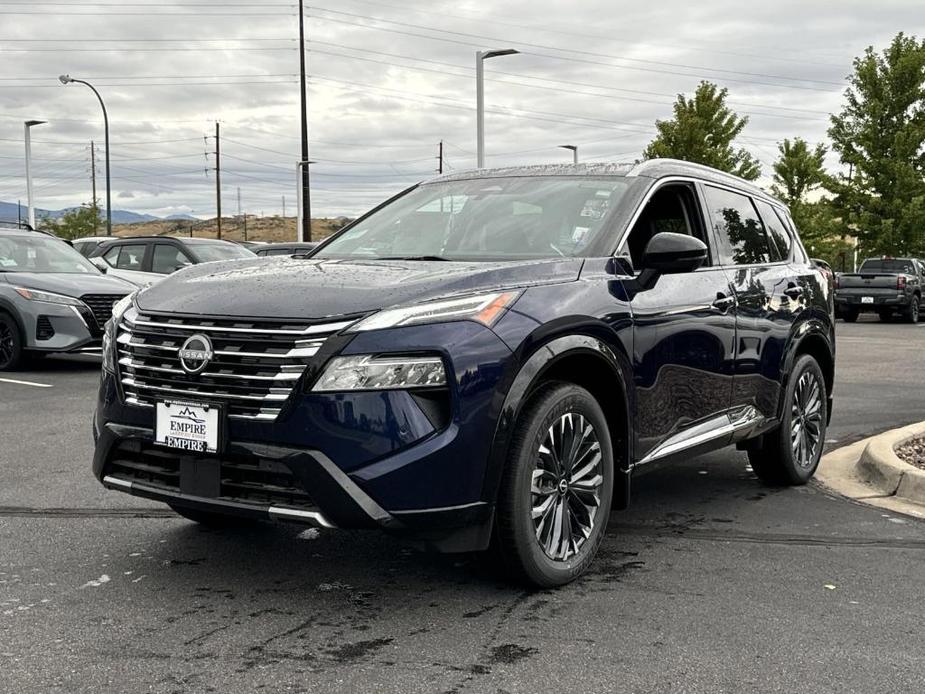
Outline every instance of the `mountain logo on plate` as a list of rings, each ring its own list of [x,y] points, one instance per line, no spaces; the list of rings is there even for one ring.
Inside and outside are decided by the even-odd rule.
[[[193,375],[201,373],[208,365],[214,355],[212,343],[208,336],[201,334],[194,334],[187,339],[180,348],[178,353],[180,364],[184,371],[189,374]]]

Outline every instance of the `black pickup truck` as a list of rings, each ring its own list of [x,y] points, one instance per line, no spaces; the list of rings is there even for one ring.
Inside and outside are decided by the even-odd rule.
[[[918,323],[925,267],[920,260],[913,258],[872,258],[864,261],[857,272],[838,275],[836,281],[835,300],[838,313],[846,322],[855,322],[862,311],[876,311],[882,321],[889,321],[896,311],[908,322]]]

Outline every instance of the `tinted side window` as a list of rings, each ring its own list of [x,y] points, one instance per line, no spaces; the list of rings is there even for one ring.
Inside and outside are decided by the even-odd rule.
[[[186,255],[179,247],[168,244],[159,243],[154,246],[151,271],[160,274],[169,274],[185,266],[192,264]]]
[[[119,255],[115,266],[120,269],[141,271],[146,246],[143,244],[125,245],[119,247]]]
[[[755,204],[760,214],[772,244],[773,249],[777,250],[777,259],[782,260],[790,259],[792,244],[792,238],[790,232],[773,207],[769,204],[760,200],[754,200]]]
[[[727,265],[761,264],[770,262],[771,256],[770,245],[764,227],[750,198],[745,195],[709,186],[703,186],[716,233],[720,263]]]

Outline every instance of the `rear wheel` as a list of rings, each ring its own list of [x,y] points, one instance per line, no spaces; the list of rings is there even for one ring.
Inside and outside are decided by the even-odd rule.
[[[845,322],[852,323],[857,322],[860,313],[859,309],[847,307],[842,310],[842,316]]]
[[[218,529],[227,529],[240,528],[254,525],[254,520],[238,516],[213,512],[199,510],[173,504],[168,504],[172,510],[181,516],[187,519],[205,526]]]
[[[785,394],[784,409],[781,425],[775,430],[764,435],[759,446],[749,451],[749,458],[753,471],[765,483],[773,485],[803,485],[811,479],[818,465],[824,444],[828,417],[827,400],[824,377],[818,364],[810,355],[801,355],[794,365]]]
[[[18,368],[22,360],[23,353],[22,338],[16,321],[8,314],[0,312],[0,371],[10,371]]]
[[[495,540],[498,552],[515,578],[538,587],[554,587],[570,582],[583,573],[592,562],[606,529],[611,505],[613,485],[613,456],[606,419],[598,403],[587,390],[571,384],[555,383],[544,387],[533,396],[515,424],[508,464],[503,476],[499,497]]]
[[[905,321],[913,324],[917,323],[919,319],[920,303],[919,297],[913,296],[912,300],[904,312],[904,317]]]

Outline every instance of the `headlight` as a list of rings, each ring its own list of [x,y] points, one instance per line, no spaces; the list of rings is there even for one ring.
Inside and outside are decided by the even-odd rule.
[[[363,390],[402,389],[445,386],[446,376],[442,360],[438,357],[413,357],[358,355],[337,357],[331,360],[312,388],[316,392]]]
[[[28,300],[57,304],[67,305],[80,307],[84,306],[83,302],[75,298],[55,293],[20,287],[13,287],[17,294]]]
[[[491,326],[499,317],[519,296],[519,292],[508,291],[418,304],[413,306],[383,310],[360,321],[348,329],[348,332],[366,331],[417,324],[461,320],[472,320]]]
[[[116,354],[117,348],[115,341],[116,333],[118,325],[128,310],[132,307],[135,296],[138,292],[136,290],[118,301],[113,305],[112,316],[105,325],[102,342],[102,363],[103,369],[111,373],[115,373]]]

